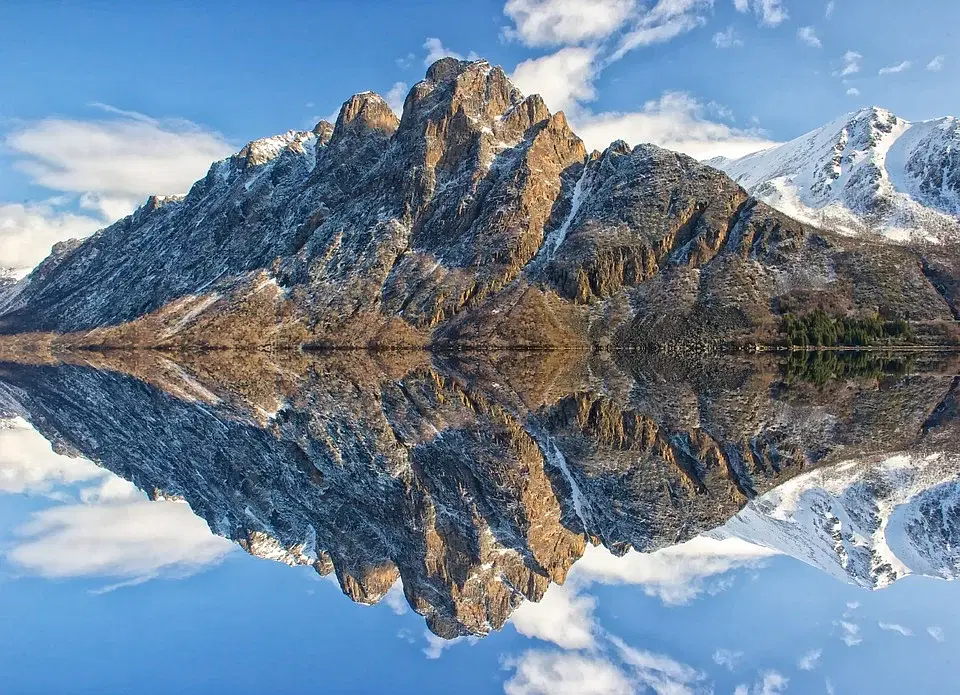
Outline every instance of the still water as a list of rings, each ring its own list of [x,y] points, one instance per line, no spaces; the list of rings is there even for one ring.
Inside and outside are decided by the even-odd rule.
[[[0,368],[0,693],[414,692],[423,693],[945,692],[957,689],[954,642],[960,631],[960,480],[960,377],[951,356],[800,355],[789,358],[728,356],[681,362],[662,357],[567,353],[457,355],[162,353],[91,353]]]

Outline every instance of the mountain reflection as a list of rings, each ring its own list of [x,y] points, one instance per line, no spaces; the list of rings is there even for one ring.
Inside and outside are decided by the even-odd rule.
[[[947,549],[960,547],[956,495],[958,427],[956,365],[947,358],[880,359],[869,356],[720,357],[682,363],[663,357],[554,352],[463,355],[336,353],[165,353],[146,351],[75,354],[1,365],[0,409],[26,419],[61,452],[82,456],[132,482],[152,498],[181,498],[216,532],[254,555],[335,575],[344,593],[356,602],[378,603],[400,579],[406,600],[440,637],[480,635],[499,628],[525,600],[539,601],[551,583],[561,583],[589,545],[602,545],[616,555],[667,548],[709,531],[717,538],[733,536],[790,553],[850,581],[876,588],[912,571],[952,577],[960,560]],[[894,507],[906,508],[896,543],[881,542],[887,516]]]

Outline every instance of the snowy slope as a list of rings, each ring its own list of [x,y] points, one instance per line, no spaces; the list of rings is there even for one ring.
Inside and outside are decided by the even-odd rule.
[[[960,480],[957,474],[957,455],[941,453],[923,456],[897,455],[878,462],[851,461],[801,475],[752,502],[726,524],[709,535],[719,538],[736,537],[791,556],[841,579],[869,588],[882,588],[911,573],[954,580],[960,573]]]
[[[707,163],[725,171],[759,199],[802,221],[848,233],[875,233],[900,241],[916,238],[960,237],[960,122],[953,116],[914,124],[878,107],[870,107],[842,117],[791,142],[735,160],[717,158]]]

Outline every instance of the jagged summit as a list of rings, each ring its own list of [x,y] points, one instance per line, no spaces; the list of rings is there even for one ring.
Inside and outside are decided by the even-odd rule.
[[[312,143],[316,139],[316,135],[311,131],[303,131],[291,130],[279,135],[264,138],[250,142],[235,155],[231,158],[244,166],[253,167],[262,165],[274,159],[283,151],[289,151],[303,153]]]
[[[330,142],[334,144],[346,138],[353,136],[361,136],[367,131],[375,131],[391,136],[398,126],[398,119],[382,97],[372,92],[364,92],[355,95],[346,101],[340,109]]]
[[[380,95],[365,91],[345,101],[335,122],[251,142],[235,156],[214,164],[181,202],[138,212],[82,242],[62,246],[0,304],[0,330],[78,333],[82,343],[117,345],[393,347],[450,346],[570,347],[775,342],[783,313],[820,307],[836,315],[867,315],[923,321],[934,343],[957,308],[956,265],[906,248],[876,246],[813,229],[774,212],[718,170],[652,145],[633,148],[618,140],[602,153],[589,154],[562,113],[552,114],[538,95],[523,96],[499,66],[447,58],[434,63],[409,91],[399,120]],[[785,159],[799,166],[809,160],[824,190],[867,190],[876,153],[903,128],[878,111],[837,127],[842,144],[824,134]],[[917,171],[918,156],[902,169]],[[935,171],[925,169],[923,181],[933,181]]]
[[[795,218],[853,234],[868,233],[902,241],[913,238],[939,240],[960,238],[960,127],[954,117],[912,123],[881,107],[868,107],[844,116],[791,142],[732,161],[721,158],[709,162],[725,171],[757,197]]]

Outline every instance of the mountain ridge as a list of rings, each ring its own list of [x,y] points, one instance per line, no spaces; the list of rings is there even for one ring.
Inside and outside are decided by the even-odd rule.
[[[786,143],[735,159],[717,157],[706,162],[727,172],[754,195],[788,215],[815,225],[832,227],[849,234],[873,234],[899,241],[957,241],[960,231],[960,121],[951,116],[912,123],[876,105],[851,112]]]
[[[952,259],[932,259],[919,250],[846,237],[799,223],[767,207],[718,170],[652,145],[628,146],[619,140],[602,152],[588,153],[561,113],[551,114],[539,95],[522,96],[500,67],[448,58],[435,62],[408,94],[399,120],[379,95],[363,92],[345,101],[335,123],[258,140],[217,164],[183,198],[153,198],[129,217],[83,241],[64,243],[0,301],[0,331],[75,334],[77,344],[107,347],[551,347],[604,347],[777,342],[785,313],[823,308],[831,313],[952,324],[959,284]]]

